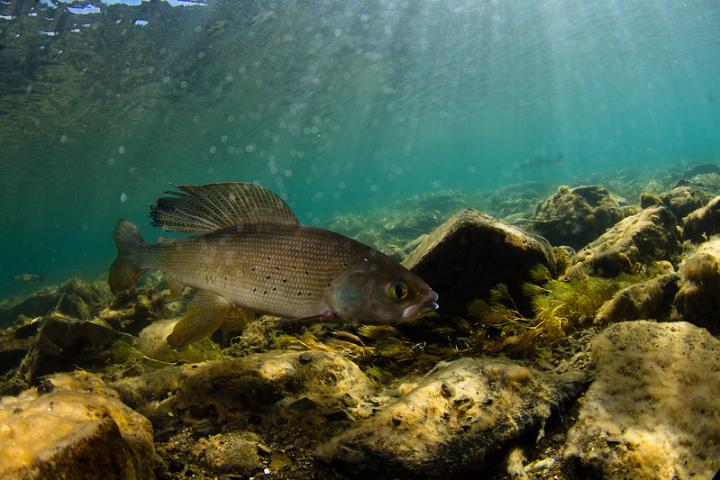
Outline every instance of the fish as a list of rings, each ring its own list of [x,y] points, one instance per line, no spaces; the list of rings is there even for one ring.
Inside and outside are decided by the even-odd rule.
[[[23,273],[13,276],[13,282],[20,284],[26,284],[40,282],[44,281],[44,275],[40,274],[30,273]]]
[[[539,156],[519,163],[518,167],[522,169],[530,169],[543,167],[558,164],[562,164],[564,160],[562,154],[558,154],[552,157]]]
[[[329,322],[363,324],[389,324],[410,321],[438,309],[438,295],[421,278],[378,250],[336,232],[301,224],[285,202],[269,189],[253,183],[231,182],[203,185],[178,185],[150,207],[151,225],[168,231],[191,232],[196,235],[151,244],[145,241],[134,224],[124,219],[118,220],[114,233],[118,254],[109,271],[108,282],[112,292],[116,294],[131,288],[144,271],[154,269],[163,271],[173,296],[189,286],[199,291],[166,341],[172,346],[181,347],[209,336],[222,325],[223,320],[234,306],[299,322]]]

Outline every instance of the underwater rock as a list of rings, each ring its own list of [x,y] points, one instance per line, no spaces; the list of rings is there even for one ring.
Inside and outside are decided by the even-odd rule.
[[[27,380],[31,381],[40,376],[55,372],[73,370],[79,365],[90,367],[104,366],[112,360],[112,344],[117,341],[123,341],[131,344],[135,341],[131,336],[117,332],[101,324],[90,321],[81,321],[58,314],[53,314],[44,318],[40,328],[27,355],[24,359],[20,368],[21,372]]]
[[[125,402],[154,421],[164,421],[169,416],[207,417],[209,411],[217,421],[266,412],[277,406],[284,408],[304,397],[314,402],[320,414],[339,408],[352,412],[359,412],[363,407],[362,397],[373,389],[373,384],[355,364],[340,354],[318,351],[291,352],[273,351],[240,358],[206,362],[197,364],[167,367],[141,376],[120,380],[113,385],[118,391]]]
[[[350,473],[374,479],[378,473],[384,478],[446,478],[473,471],[499,461],[489,456],[500,451],[513,441],[524,435],[536,435],[553,410],[572,396],[579,393],[579,375],[571,374],[562,377],[544,373],[504,360],[463,358],[449,363],[441,363],[411,390],[370,418],[332,439],[318,449],[317,454],[322,461]]]
[[[87,283],[76,279],[72,279],[58,286],[47,286],[22,296],[13,298],[0,302],[0,325],[12,323],[21,313],[29,317],[43,316],[55,310],[75,318],[90,319],[96,315],[100,308],[110,300],[110,292],[105,282]]]
[[[720,166],[716,163],[709,162],[705,163],[702,163],[689,168],[683,172],[683,178],[691,178],[698,175],[707,174],[715,174],[720,175]]]
[[[684,240],[689,240],[693,242],[700,242],[708,238],[713,235],[720,233],[720,196],[717,196],[703,207],[696,210],[688,214],[683,220],[682,236]]]
[[[576,461],[580,478],[631,479],[712,478],[720,467],[720,404],[717,400],[720,389],[720,342],[705,331],[686,322],[656,323],[649,321],[635,321],[616,324],[609,327],[591,342],[596,373],[594,381],[582,398],[578,420],[568,433],[565,456]]]
[[[667,319],[672,312],[675,296],[679,289],[679,275],[670,273],[625,288],[616,293],[613,298],[604,303],[594,318],[594,324],[604,324],[630,320],[653,318],[659,320]]]
[[[622,272],[634,272],[658,260],[670,260],[680,252],[680,244],[676,227],[676,219],[667,207],[652,207],[625,218],[578,252],[573,259],[573,268],[587,267],[590,271],[603,276],[612,277]]]
[[[99,317],[108,322],[114,329],[136,335],[146,327],[156,320],[166,317],[163,307],[163,295],[159,292],[148,290],[138,290],[133,289],[122,292],[114,297],[110,305],[99,312]],[[173,316],[174,312],[168,312],[168,316]]]
[[[603,186],[598,185],[580,186],[573,188],[561,185],[554,194],[537,206],[533,223],[533,230],[539,233],[554,245],[567,245],[577,249],[581,248],[597,238],[608,228],[634,212],[632,207],[622,207]]]
[[[261,459],[258,453],[258,445],[262,441],[257,434],[250,432],[231,432],[214,435],[199,441],[194,451],[203,464],[213,471],[219,473],[232,473],[236,475],[245,475],[249,476],[261,470]]]
[[[661,201],[673,212],[677,219],[681,219],[690,213],[700,208],[708,202],[712,196],[708,193],[696,187],[690,186],[679,186],[672,189],[670,192],[664,193],[660,196]]]
[[[648,192],[641,192],[639,201],[641,209],[644,209],[655,206],[662,206],[663,203],[659,196]]]
[[[720,238],[716,237],[702,244],[680,265],[679,272],[681,280],[680,289],[675,298],[675,306],[684,320],[705,328],[714,333],[720,333],[720,281]]]
[[[405,260],[404,265],[422,278],[439,294],[440,312],[464,315],[468,304],[471,300],[484,297],[499,283],[506,284],[515,298],[522,298],[521,284],[528,280],[530,270],[538,264],[545,265],[553,275],[556,271],[556,262],[552,248],[547,241],[478,211],[466,209],[453,216],[429,235]]]
[[[47,393],[41,393],[36,389],[27,390],[15,397],[3,397],[0,401],[0,476],[4,479],[44,479],[55,478],[104,480],[108,478],[143,479],[154,479],[154,452],[152,427],[149,421],[123,404],[101,387],[91,386],[102,382],[96,378],[88,381],[69,377],[52,377],[44,384],[43,391],[51,390]]]

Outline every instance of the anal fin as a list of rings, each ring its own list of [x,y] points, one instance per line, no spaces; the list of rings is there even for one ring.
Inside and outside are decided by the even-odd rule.
[[[189,344],[197,341],[209,336],[221,326],[233,305],[225,298],[206,291],[200,291],[191,302],[188,306],[184,316],[175,326],[172,333],[167,337],[167,343],[173,347],[183,347]]]

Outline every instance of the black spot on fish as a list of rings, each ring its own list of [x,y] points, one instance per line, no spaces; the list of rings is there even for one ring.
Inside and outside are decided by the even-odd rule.
[[[266,295],[267,294],[267,290],[264,290],[263,293],[263,295]]]
[[[267,281],[268,280],[272,278],[270,277],[272,276],[268,275],[265,277]]]
[[[304,272],[306,276],[309,276],[309,272],[307,271]]]
[[[300,296],[301,294],[301,293],[299,290],[297,293],[297,296]]]
[[[257,288],[253,288],[252,292],[253,291],[254,294],[257,290]]]
[[[257,271],[256,270],[256,267],[252,267],[251,270],[253,272]]]
[[[267,260],[270,261],[271,259],[271,257],[269,256],[267,256]]]
[[[272,290],[275,291],[278,289],[275,287],[273,287]]]
[[[278,265],[277,267],[276,265],[275,270],[280,271],[280,267]]]
[[[343,267],[347,268],[349,265],[345,262],[342,263]]]
[[[282,281],[283,283],[287,283],[288,279],[286,278],[285,277]]]

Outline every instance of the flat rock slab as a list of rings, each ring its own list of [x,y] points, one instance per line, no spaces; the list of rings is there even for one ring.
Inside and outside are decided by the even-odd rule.
[[[562,377],[542,373],[514,363],[493,359],[464,358],[447,364],[441,364],[410,391],[372,417],[336,437],[318,449],[318,457],[324,462],[342,470],[369,477],[445,478],[476,470],[487,462],[492,463],[489,454],[496,452],[512,441],[529,433],[536,434],[555,407],[578,392],[581,377],[577,375]]]
[[[35,389],[26,391],[15,397],[3,397],[0,401],[0,478],[9,480],[14,479],[146,479],[153,479],[154,453],[152,428],[149,421],[123,404],[116,398],[100,393],[55,388],[50,392],[42,395]]]
[[[579,463],[581,478],[628,479],[711,479],[720,468],[720,348],[720,341],[704,330],[685,322],[659,323],[648,321],[635,321],[612,325],[594,339],[591,346],[597,375],[583,398],[577,422],[568,432],[566,455]]]
[[[544,265],[553,273],[556,269],[556,262],[552,248],[547,241],[478,211],[466,209],[453,216],[431,233],[408,257],[403,264],[422,278],[438,293],[441,312],[453,314],[464,315],[470,301],[487,296],[492,288],[499,283],[506,284],[515,298],[522,298],[521,284],[528,280],[530,270],[538,264]]]
[[[673,259],[680,251],[680,244],[676,227],[676,218],[668,208],[660,206],[647,208],[636,214],[623,219],[577,253],[572,261],[574,268],[584,267],[597,274],[609,277],[615,276],[622,272],[633,272],[643,265],[649,264],[655,261]]]

